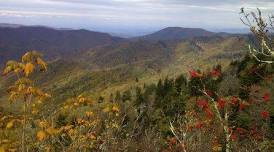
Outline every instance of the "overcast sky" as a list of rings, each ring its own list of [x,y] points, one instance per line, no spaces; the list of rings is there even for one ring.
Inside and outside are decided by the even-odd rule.
[[[193,27],[199,27],[209,29],[224,29],[243,28],[243,27],[239,18],[240,7],[245,7],[250,9],[261,8],[265,13],[270,13],[274,7],[274,0],[0,0],[0,22],[5,23],[12,23],[32,25],[43,25],[68,28],[85,28],[97,30],[114,32],[121,31],[130,31],[135,30],[137,31],[158,29],[164,27],[170,26]]]

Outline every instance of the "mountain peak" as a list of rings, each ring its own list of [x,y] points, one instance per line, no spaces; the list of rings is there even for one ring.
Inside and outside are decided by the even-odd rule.
[[[163,40],[161,41],[170,40],[180,40],[188,38],[199,37],[207,36],[211,36],[215,34],[214,32],[211,32],[204,29],[198,28],[192,28],[174,27],[168,27],[161,30],[151,34],[143,36],[144,37],[138,37],[141,39],[154,41],[158,41]]]

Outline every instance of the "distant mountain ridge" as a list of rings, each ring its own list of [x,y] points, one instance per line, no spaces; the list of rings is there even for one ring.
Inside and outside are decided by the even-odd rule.
[[[37,50],[43,53],[47,59],[54,59],[61,58],[70,60],[71,59],[78,61],[84,61],[92,67],[97,67],[101,68],[106,67],[110,68],[119,65],[133,64],[154,65],[159,64],[158,68],[161,64],[165,64],[171,61],[174,51],[178,44],[184,41],[188,41],[183,48],[187,48],[185,51],[203,52],[204,48],[197,45],[194,39],[199,39],[203,41],[207,41],[210,40],[212,44],[218,39],[227,37],[236,36],[228,33],[215,33],[199,28],[193,28],[171,27],[166,28],[154,33],[132,39],[133,38],[128,38],[128,39],[112,36],[110,34],[85,30],[61,29],[57,29],[49,27],[39,26],[24,26],[9,24],[0,24],[0,65],[11,59],[17,59],[27,51],[33,50]]]
[[[150,83],[164,76],[174,76],[183,72],[187,72],[191,68],[201,67],[205,68],[213,65],[217,63],[222,63],[227,66],[233,58],[241,58],[247,49],[247,42],[248,38],[241,35],[235,35],[224,33],[217,33],[211,32],[201,29],[179,28],[166,28],[153,34],[133,39],[125,39],[109,35],[110,34],[83,30],[59,29],[37,26],[32,27],[28,26],[16,27],[0,27],[0,71],[7,60],[16,60],[27,51],[32,50],[38,50],[44,54],[49,65],[49,70],[41,75],[34,76],[40,85],[53,92],[56,92],[56,96],[60,102],[74,94],[102,92],[107,93],[130,87],[135,84],[137,79],[144,84]],[[5,93],[6,88],[9,84],[6,78],[0,77],[0,95]]]
[[[159,41],[176,40],[180,40],[188,38],[200,37],[204,37],[211,36],[217,33],[212,32],[199,28],[191,28],[173,27],[168,27],[156,32],[154,32],[154,33],[139,37],[138,37],[134,39],[140,39],[152,41]]]
[[[0,23],[0,27],[4,27],[15,28],[21,27],[24,25],[16,24],[2,23]]]
[[[45,54],[47,58],[66,57],[73,55],[91,48],[99,47],[107,45],[118,42],[124,39],[112,36],[106,33],[95,32],[86,30],[68,30],[70,29],[63,30],[59,30],[51,28],[39,26],[19,26],[15,28],[13,27],[0,27],[0,64],[5,62],[9,59],[15,59],[19,57],[27,51],[32,50],[38,50]]]

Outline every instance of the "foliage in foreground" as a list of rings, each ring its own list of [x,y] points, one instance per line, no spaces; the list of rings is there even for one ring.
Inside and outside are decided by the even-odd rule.
[[[232,62],[230,66],[226,71],[222,71],[222,67],[218,65],[204,72],[197,70],[191,70],[188,78],[182,75],[175,79],[169,78],[159,80],[157,84],[146,85],[129,90],[122,93],[118,92],[107,100],[101,98],[96,101],[82,95],[66,100],[61,107],[54,107],[55,111],[50,114],[43,112],[43,102],[50,102],[50,96],[35,86],[28,77],[36,70],[46,70],[46,65],[37,52],[31,52],[22,57],[22,62],[8,62],[4,74],[14,74],[17,78],[14,85],[9,89],[10,99],[15,104],[21,104],[15,101],[22,101],[23,110],[17,113],[1,115],[1,148],[7,151],[200,151],[204,149],[211,151],[243,151],[247,150],[266,151],[273,149],[273,113],[274,101],[272,97],[273,87],[273,79],[274,65],[260,62],[248,55],[241,61]]]

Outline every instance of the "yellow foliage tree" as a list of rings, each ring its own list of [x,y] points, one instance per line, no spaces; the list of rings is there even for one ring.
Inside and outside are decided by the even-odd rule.
[[[27,108],[30,103],[35,99],[41,101],[51,96],[49,94],[45,93],[41,90],[39,88],[35,87],[33,81],[29,78],[31,74],[36,70],[34,69],[40,69],[40,71],[44,71],[47,70],[47,66],[46,62],[42,59],[42,55],[39,52],[35,51],[31,51],[23,55],[21,61],[8,61],[3,72],[3,75],[15,75],[17,78],[13,85],[9,87],[8,92],[10,96],[9,95],[9,99],[11,102],[18,101],[23,101],[23,120],[22,141],[22,146],[21,150],[22,152],[26,151],[26,139],[25,134],[27,119]],[[13,127],[13,121],[12,121],[7,124],[7,128],[9,128]]]

